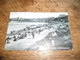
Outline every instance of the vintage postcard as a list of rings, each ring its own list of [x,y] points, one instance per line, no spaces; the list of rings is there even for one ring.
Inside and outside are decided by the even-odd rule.
[[[68,13],[64,12],[12,12],[11,11],[10,16],[8,27],[6,38],[5,43],[5,50],[67,50],[72,49],[72,42],[70,30],[68,19]]]

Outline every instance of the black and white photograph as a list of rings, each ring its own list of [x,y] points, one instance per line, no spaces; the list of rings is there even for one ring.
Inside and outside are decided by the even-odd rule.
[[[48,50],[67,50],[72,49],[72,41],[70,29],[70,26],[68,18],[68,13],[66,12],[10,12],[10,14],[8,26],[6,35],[5,46],[5,50],[41,50],[39,51]]]

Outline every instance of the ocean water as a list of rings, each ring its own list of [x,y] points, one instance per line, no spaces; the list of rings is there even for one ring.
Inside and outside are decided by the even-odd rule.
[[[34,26],[46,24],[48,23],[40,22],[9,22],[8,27],[7,34],[10,33],[10,32],[16,30],[14,31],[20,30],[26,27],[27,26],[36,25]]]

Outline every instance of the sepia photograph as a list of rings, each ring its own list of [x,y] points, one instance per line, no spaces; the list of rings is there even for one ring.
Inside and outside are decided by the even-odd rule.
[[[70,26],[68,18],[68,13],[66,12],[11,12],[10,14],[8,27],[7,30],[6,38],[5,43],[5,50],[41,50],[39,51],[46,50],[67,50],[72,49],[72,41],[70,29]]]

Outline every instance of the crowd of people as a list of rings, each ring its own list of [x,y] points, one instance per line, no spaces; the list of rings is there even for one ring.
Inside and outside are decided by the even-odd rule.
[[[20,30],[16,31],[10,31],[12,32],[8,35],[10,36],[7,36],[6,41],[7,44],[11,42],[11,41],[15,41],[14,42],[21,39],[25,39],[26,36],[28,39],[34,39],[35,38],[35,34],[37,34],[37,35],[41,33],[44,29],[47,29],[47,25],[43,25],[35,26],[37,25],[33,26],[28,26]]]

